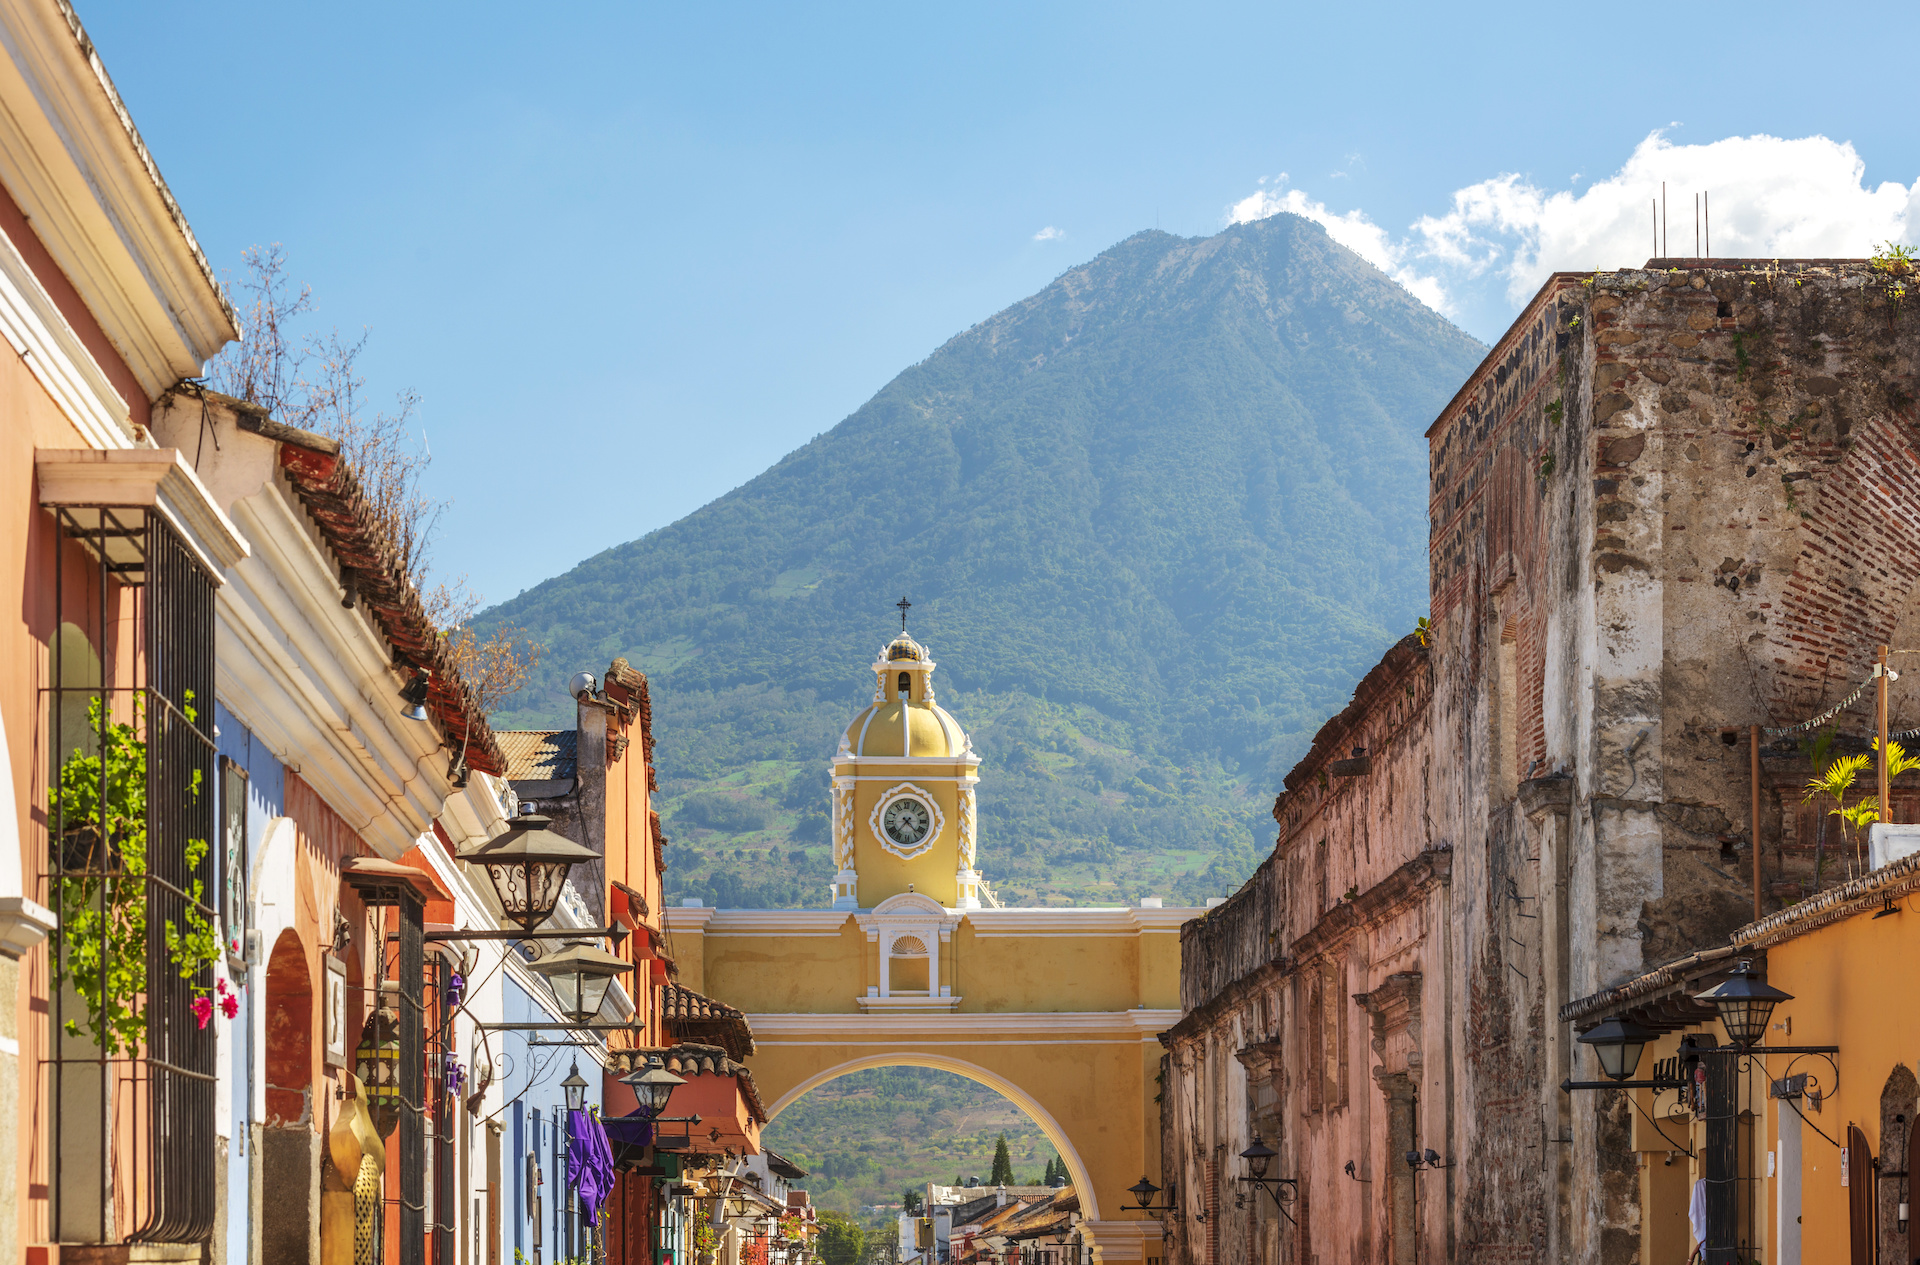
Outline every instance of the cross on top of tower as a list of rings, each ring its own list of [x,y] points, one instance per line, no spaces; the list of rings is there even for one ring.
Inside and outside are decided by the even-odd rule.
[[[904,595],[899,602],[895,604],[900,611],[903,634],[906,630],[907,622],[907,613],[912,605]]]

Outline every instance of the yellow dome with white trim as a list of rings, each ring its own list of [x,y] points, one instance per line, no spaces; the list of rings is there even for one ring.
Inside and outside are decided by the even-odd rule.
[[[931,679],[935,664],[921,645],[904,633],[883,648],[873,665],[877,686],[872,704],[856,716],[845,732],[840,750],[843,757],[932,759],[959,758],[970,750],[969,739],[957,721],[936,703]]]

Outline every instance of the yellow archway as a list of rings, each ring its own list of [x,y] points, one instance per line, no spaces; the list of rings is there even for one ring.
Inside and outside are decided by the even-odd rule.
[[[747,1061],[764,1100],[780,1110],[805,1091],[851,1070],[888,1065],[920,1065],[954,1072],[994,1088],[1028,1112],[1065,1160],[1100,1260],[1110,1265],[1159,1257],[1160,1225],[1136,1212],[1121,1211],[1129,1188],[1144,1174],[1163,1186],[1159,1150],[1159,1035],[1178,1020],[1178,926],[1198,911],[1153,908],[953,910],[905,892],[872,909],[817,911],[668,909],[665,919],[682,985],[743,1010],[754,1031],[755,1052]],[[898,944],[908,938],[931,958],[927,989],[904,992],[888,984]]]
[[[1038,1125],[1068,1167],[1070,1178],[1081,1201],[1084,1214],[1090,1221],[1100,1219],[1097,1190],[1068,1133],[1043,1105],[1013,1082],[980,1065],[956,1058],[922,1053],[868,1055],[854,1058],[817,1072],[787,1090],[767,1108],[770,1121],[777,1119],[783,1110],[811,1090],[847,1074],[873,1068],[905,1066],[923,1067],[956,1074],[993,1089],[1022,1109]]]
[[[754,1029],[755,1052],[746,1062],[775,1113],[809,1089],[854,1069],[905,1064],[949,1070],[995,1089],[1028,1111],[1066,1161],[1096,1254],[1107,1265],[1159,1257],[1160,1224],[1120,1208],[1141,1174],[1160,1180],[1159,1035],[1179,1019],[1179,927],[1201,910],[1158,908],[999,908],[977,867],[977,791],[982,760],[956,718],[938,705],[932,654],[903,630],[872,661],[873,701],[849,723],[829,764],[834,877],[827,911],[665,909],[664,922],[681,985],[743,1011]]]

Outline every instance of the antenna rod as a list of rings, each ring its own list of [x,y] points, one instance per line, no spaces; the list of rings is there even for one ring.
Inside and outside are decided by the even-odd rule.
[[[1705,242],[1706,258],[1711,258],[1710,217],[1710,200],[1708,191],[1702,191],[1703,222],[1705,231]]]
[[[1667,201],[1666,192],[1666,181],[1661,184],[1660,209],[1661,236],[1662,248],[1661,254],[1663,258],[1668,257],[1668,242],[1666,208]]]
[[[1699,195],[1697,192],[1694,196],[1696,239],[1696,258],[1700,257],[1701,241],[1700,207],[1699,202]]]

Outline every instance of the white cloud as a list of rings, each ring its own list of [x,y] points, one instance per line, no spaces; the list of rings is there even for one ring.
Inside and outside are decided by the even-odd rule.
[[[1372,222],[1363,211],[1356,210],[1341,214],[1332,213],[1322,202],[1313,201],[1300,189],[1283,188],[1288,178],[1284,173],[1271,181],[1274,187],[1262,189],[1233,205],[1228,213],[1231,224],[1263,219],[1280,212],[1290,212],[1321,224],[1330,237],[1393,277],[1424,302],[1440,311],[1449,311],[1450,301],[1437,277],[1422,275],[1403,264],[1409,253],[1406,242],[1396,243],[1384,228]]]
[[[1358,209],[1337,215],[1299,189],[1283,189],[1285,176],[1231,207],[1228,218],[1235,223],[1289,210],[1323,225],[1331,236],[1386,272],[1443,313],[1494,303],[1510,315],[1554,271],[1631,267],[1654,255],[1653,202],[1667,183],[1666,254],[1695,255],[1694,192],[1707,191],[1712,255],[1762,258],[1864,256],[1883,240],[1910,240],[1920,229],[1920,183],[1866,185],[1864,162],[1851,145],[1819,136],[1791,139],[1759,135],[1677,146],[1655,131],[1638,144],[1618,171],[1578,192],[1540,188],[1516,173],[1500,175],[1454,191],[1445,212],[1419,217],[1403,237],[1391,234]]]
[[[1051,225],[1044,227],[1033,235],[1033,241],[1050,241],[1063,239],[1067,234],[1061,229]]]

